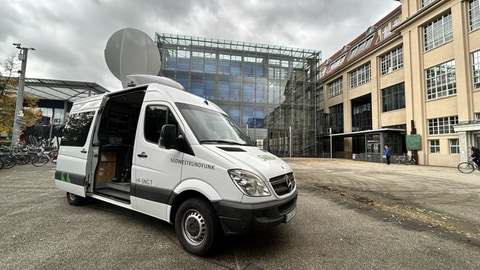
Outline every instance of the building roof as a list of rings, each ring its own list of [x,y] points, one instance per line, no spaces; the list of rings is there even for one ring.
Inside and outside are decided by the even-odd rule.
[[[391,132],[400,133],[405,133],[406,131],[406,129],[393,128],[380,128],[382,129],[368,130],[357,131],[351,132],[341,133],[331,134],[332,137],[342,137],[340,138],[349,137],[353,137],[357,136],[374,134]],[[323,137],[327,137],[331,135],[326,135]]]
[[[371,26],[364,32],[346,45],[340,50],[335,53],[322,64],[323,71],[323,78],[326,79],[331,76],[335,76],[339,70],[353,63],[377,48],[381,47],[382,45],[395,38],[400,36],[400,33],[391,32],[387,37],[381,39],[377,30],[383,25],[384,25],[401,14],[401,5],[392,11],[372,26]]]
[[[298,48],[274,45],[236,41],[230,40],[224,40],[212,38],[188,36],[163,33],[155,33],[156,39],[156,43],[162,43],[187,46],[210,47],[232,51],[245,51],[255,53],[260,53],[282,55],[286,56],[307,58],[305,57],[315,56],[319,57],[321,55],[321,51],[312,49]]]
[[[42,99],[67,101],[72,102],[78,99],[94,95],[105,93],[109,91],[96,83],[91,82],[71,81],[33,78],[26,78],[25,81],[24,92],[34,95]]]

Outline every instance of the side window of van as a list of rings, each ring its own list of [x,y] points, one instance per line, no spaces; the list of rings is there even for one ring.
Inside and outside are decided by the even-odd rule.
[[[64,129],[63,134],[61,141],[61,146],[81,146],[85,145],[89,130],[94,116],[94,112],[85,112],[83,113],[71,114]]]
[[[153,143],[157,144],[159,139],[162,126],[166,124],[174,124],[177,128],[178,133],[178,124],[175,118],[170,110],[166,106],[156,105],[149,105],[146,109],[145,121],[144,126],[144,135],[146,140]]]

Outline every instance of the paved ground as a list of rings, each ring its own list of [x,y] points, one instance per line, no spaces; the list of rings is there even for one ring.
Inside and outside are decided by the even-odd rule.
[[[420,221],[435,227],[444,228],[462,235],[468,238],[480,241],[480,172],[476,171],[471,174],[463,174],[453,167],[418,166],[397,164],[388,165],[379,163],[359,162],[350,160],[334,159],[292,159],[288,162],[294,168],[297,178],[301,179],[299,187],[316,187],[323,188],[354,200],[372,205],[379,209],[387,211],[400,221],[406,219]]]
[[[287,159],[296,172],[299,195],[297,215],[290,224],[278,226],[268,231],[239,238],[228,238],[220,252],[209,258],[196,257],[184,251],[179,244],[172,226],[147,216],[99,202],[94,202],[81,207],[67,205],[64,192],[55,189],[53,182],[54,164],[39,168],[28,165],[0,171],[0,251],[0,269],[237,269],[247,269],[249,264],[254,263],[264,269],[477,269],[480,258],[479,230],[480,172],[469,175],[461,174],[453,168],[378,164],[348,160],[312,159]]]

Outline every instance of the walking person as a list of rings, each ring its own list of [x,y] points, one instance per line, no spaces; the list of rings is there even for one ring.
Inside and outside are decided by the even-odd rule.
[[[386,158],[387,164],[388,165],[390,165],[390,158],[391,154],[390,149],[388,145],[385,145],[384,148],[384,157]]]

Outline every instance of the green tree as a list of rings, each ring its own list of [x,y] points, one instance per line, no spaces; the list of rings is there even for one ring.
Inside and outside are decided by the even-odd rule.
[[[2,63],[3,68],[3,72],[0,72],[0,133],[5,134],[11,134],[13,131],[13,123],[14,119],[19,78],[14,76],[18,74],[20,64],[16,59],[16,55],[14,52],[9,58]],[[22,119],[26,121],[26,124],[21,126],[21,133],[27,128],[35,124],[42,115],[41,111],[38,107],[38,98],[28,94],[24,94],[23,115]]]

